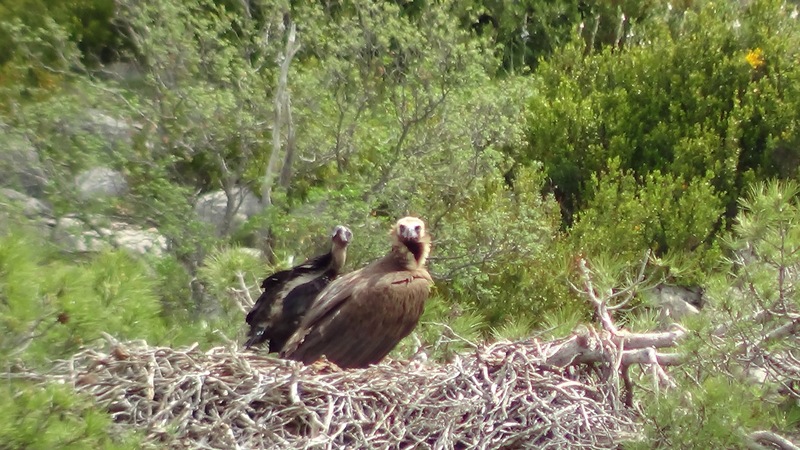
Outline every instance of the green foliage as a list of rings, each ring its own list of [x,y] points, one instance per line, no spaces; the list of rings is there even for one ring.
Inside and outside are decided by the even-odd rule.
[[[68,69],[79,63],[79,54],[74,42],[69,41],[67,32],[54,21],[45,16],[40,27],[29,26],[18,19],[6,21],[0,20],[0,33],[8,35],[9,39],[0,42],[9,42],[15,47],[15,51],[8,53],[5,61],[0,64],[0,100],[0,113],[13,117],[17,111],[19,102],[46,100],[52,93],[63,90],[66,81],[70,79]]]
[[[259,288],[261,281],[272,272],[265,268],[261,259],[250,251],[239,248],[226,248],[214,251],[205,259],[204,264],[198,271],[198,276],[207,288],[208,292],[217,303],[215,308],[221,310],[222,314],[215,314],[217,318],[213,326],[221,331],[226,336],[237,336],[244,322],[243,310],[245,305],[241,298],[249,296],[254,302],[260,294]]]
[[[136,55],[144,66],[146,95],[139,104],[136,112],[149,119],[153,126],[143,130],[137,150],[140,161],[166,170],[167,180],[205,190],[228,182],[227,176],[239,181],[264,173],[264,153],[269,134],[265,132],[264,119],[271,116],[269,95],[273,89],[274,60],[280,47],[264,40],[259,28],[248,17],[233,13],[222,6],[205,0],[181,4],[164,0],[155,2],[121,2],[117,18],[129,28]],[[280,10],[280,2],[259,5],[265,10],[273,8]],[[278,16],[264,27],[277,27]]]
[[[190,288],[192,280],[190,275],[186,269],[174,255],[168,255],[151,263],[154,274],[156,285],[155,289],[160,295],[160,300],[165,316],[179,323],[183,323],[192,318],[193,307]]]
[[[541,318],[539,328],[543,330],[544,334],[548,337],[559,338],[568,335],[575,330],[578,325],[587,322],[590,318],[589,309],[587,305],[582,308],[575,307],[571,308],[549,309]]]
[[[0,23],[18,21],[32,28],[44,27],[47,22],[52,20],[65,30],[70,40],[79,46],[85,59],[91,61],[99,61],[102,57],[107,63],[112,52],[123,45],[121,34],[111,25],[114,11],[114,0],[78,0],[66,2],[55,0],[19,0],[0,3]],[[12,40],[15,34],[7,30],[1,30],[0,38],[0,67],[20,49]]]
[[[52,449],[133,449],[142,448],[142,443],[133,433],[113,428],[112,419],[91,401],[77,394],[69,386],[52,384],[44,386],[37,386],[26,382],[6,381],[0,388],[0,438],[3,448]]]
[[[572,41],[577,33],[588,52],[609,47],[619,47],[635,39],[640,28],[657,19],[674,7],[680,8],[679,3],[654,0],[629,0],[610,2],[590,2],[571,0],[545,1],[533,0],[514,1],[503,0],[478,0],[458,3],[454,12],[460,19],[464,27],[469,27],[478,35],[491,38],[502,61],[502,67],[509,72],[524,72],[538,67],[540,61],[547,58]]]
[[[103,331],[122,339],[145,338],[157,343],[163,339],[165,330],[159,300],[154,291],[154,285],[145,266],[123,252],[101,253],[86,264],[73,264],[49,257],[35,236],[30,234],[12,233],[0,237],[0,295],[3,300],[0,304],[0,326],[3,330],[0,349],[4,357],[21,356],[33,362],[42,362],[54,358],[65,357],[77,350],[80,345],[100,338]]]
[[[657,398],[646,409],[646,418],[644,432],[647,437],[643,442],[625,445],[629,449],[687,449],[710,448],[743,449],[747,448],[745,438],[747,430],[763,427],[769,428],[773,421],[771,408],[761,401],[756,390],[744,385],[737,383],[722,375],[713,375],[705,379],[700,386],[688,386]]]
[[[607,50],[584,57],[580,44],[562,48],[535,74],[539,95],[533,97],[529,105],[528,148],[514,157],[519,162],[541,161],[552,183],[551,188],[564,208],[565,223],[570,224],[596,194],[589,181],[595,174],[629,170],[638,185],[644,185],[654,173],[680,184],[708,184],[704,193],[713,197],[706,200],[722,204],[729,218],[735,213],[735,203],[747,181],[756,176],[777,176],[792,166],[798,117],[791,92],[797,88],[795,72],[796,47],[788,47],[783,42],[797,42],[797,24],[781,3],[768,0],[749,3],[743,11],[731,3],[710,3],[686,12],[678,22],[668,16],[642,29],[641,45],[628,45],[617,51]],[[765,33],[757,26],[769,20],[771,34]],[[786,113],[773,116],[764,111],[775,109]],[[672,210],[658,217],[668,218]]]
[[[791,320],[784,311],[796,310],[800,297],[788,274],[800,266],[800,235],[795,224],[800,216],[800,186],[794,181],[774,181],[752,185],[747,196],[740,201],[742,208],[732,228],[733,233],[725,240],[730,253],[729,270],[706,280],[708,303],[703,316],[686,324],[692,331],[689,339],[682,343],[681,350],[688,358],[683,373],[675,374],[680,387],[663,396],[650,400],[644,416],[647,448],[682,448],[743,448],[745,435],[757,429],[780,429],[789,426],[796,416],[793,397],[780,395],[772,380],[780,380],[787,375],[780,367],[773,367],[769,362],[783,359],[797,349],[792,339],[775,332]],[[763,371],[766,380],[758,380],[758,371]]]
[[[446,282],[443,292],[454,300],[485,314],[490,325],[495,326],[506,321],[508,317],[535,320],[541,311],[557,304],[563,299],[565,280],[552,279],[559,274],[539,264],[550,257],[547,252],[555,239],[558,217],[556,206],[551,199],[541,198],[537,193],[542,182],[541,173],[532,170],[518,172],[518,182],[513,191],[500,183],[478,185],[476,197],[467,197],[473,201],[451,204],[451,210],[436,229],[443,237],[436,241],[432,267]],[[469,255],[457,265],[447,262],[449,255]],[[506,286],[517,286],[512,290],[506,290]]]
[[[593,175],[591,185],[586,191],[592,192],[592,196],[584,210],[579,213],[570,231],[569,240],[579,253],[589,255],[614,254],[624,260],[633,262],[640,258],[644,249],[652,249],[656,255],[662,259],[662,265],[671,265],[669,276],[676,276],[688,283],[698,283],[709,270],[713,269],[720,256],[711,239],[721,226],[724,207],[709,179],[697,179],[690,183],[679,176],[663,174],[657,169],[637,179],[633,172],[620,169],[618,160],[609,162],[609,171],[598,176]]]
[[[757,333],[750,329],[754,325],[751,321],[753,315],[763,308],[776,312],[777,316],[769,319],[780,321],[784,314],[800,304],[800,294],[791,280],[794,272],[800,265],[800,235],[797,230],[797,222],[800,217],[800,187],[796,181],[772,181],[753,185],[749,191],[749,195],[740,201],[742,209],[733,227],[733,234],[725,241],[731,250],[730,271],[723,282],[715,284],[713,294],[718,302],[718,312],[722,320],[731,321],[731,328],[746,335]],[[769,329],[768,321],[760,325]]]
[[[744,245],[751,245],[753,250],[763,262],[778,269],[790,267],[800,264],[800,256],[797,251],[800,244],[800,231],[796,225],[800,217],[800,186],[796,181],[774,182],[758,183],[751,186],[748,197],[741,200],[741,210],[733,230],[738,238],[734,248],[741,250]]]
[[[503,340],[516,341],[530,337],[531,333],[535,329],[532,323],[524,319],[519,320],[510,320],[504,324],[497,328],[492,328],[492,338],[499,340]]]

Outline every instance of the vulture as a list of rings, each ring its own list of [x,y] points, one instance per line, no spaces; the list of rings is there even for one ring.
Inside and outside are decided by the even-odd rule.
[[[261,285],[263,292],[245,318],[250,327],[245,347],[248,348],[269,341],[269,353],[277,353],[282,349],[288,339],[296,330],[304,314],[316,296],[341,273],[346,259],[346,249],[352,238],[352,233],[346,226],[338,225],[331,234],[332,247],[328,253],[312,258],[297,266],[268,276]]]
[[[430,237],[426,232],[424,222],[417,217],[405,217],[396,222],[390,233],[393,247],[387,255],[358,270],[336,279],[320,293],[309,308],[298,329],[289,340],[281,353],[283,357],[310,364],[323,356],[342,368],[362,368],[379,362],[405,337],[416,327],[434,282],[424,266],[430,249]]]

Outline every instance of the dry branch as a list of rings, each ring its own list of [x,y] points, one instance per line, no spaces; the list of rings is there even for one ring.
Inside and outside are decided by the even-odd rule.
[[[648,365],[652,376],[655,389],[662,385],[672,387],[676,386],[663,367],[683,364],[683,359],[680,354],[659,352],[659,349],[675,347],[686,334],[686,329],[678,324],[673,324],[668,332],[634,333],[618,328],[612,313],[621,309],[630,303],[639,287],[646,283],[645,270],[651,254],[647,250],[634,280],[630,280],[624,288],[618,290],[608,289],[606,293],[598,289],[593,280],[594,274],[584,259],[577,261],[582,283],[582,288],[572,284],[573,288],[589,300],[603,329],[601,333],[584,327],[576,331],[572,338],[564,343],[558,351],[550,357],[549,362],[560,367],[577,364],[608,363],[613,369],[609,375],[610,381],[616,381],[620,376],[626,389],[624,400],[626,406],[632,406],[632,383],[627,369],[634,364]]]
[[[800,450],[800,448],[787,439],[777,434],[770,431],[757,431],[748,435],[748,448],[756,450],[761,450],[767,448],[774,448],[782,450]]]
[[[44,382],[67,382],[79,391],[93,395],[110,413],[116,422],[144,431],[149,441],[166,448],[426,448],[614,448],[623,435],[631,434],[634,422],[627,412],[618,410],[616,394],[597,378],[596,372],[582,367],[554,368],[547,360],[560,344],[534,341],[496,343],[459,356],[447,365],[392,361],[369,368],[343,371],[326,363],[309,366],[222,347],[203,352],[196,347],[177,349],[149,346],[143,342],[120,343],[110,339],[107,350],[87,349],[67,361],[62,361],[47,375],[23,372],[4,375]]]

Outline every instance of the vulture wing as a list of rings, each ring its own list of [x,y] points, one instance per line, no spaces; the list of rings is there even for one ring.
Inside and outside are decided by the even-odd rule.
[[[290,269],[278,272],[266,278],[261,285],[264,290],[246,317],[246,322],[251,326],[244,346],[249,347],[260,344],[269,339],[269,352],[277,352],[296,328],[302,315],[316,295],[336,276],[325,273],[333,258],[331,252],[311,259],[302,264]]]
[[[317,298],[308,311],[299,328],[286,345],[282,355],[309,364],[323,356],[343,368],[364,367],[379,362],[406,336],[414,329],[421,315],[433,281],[426,270],[388,270],[386,259],[342,277],[330,284]]]
[[[261,286],[265,293],[272,290],[278,292],[287,281],[306,275],[315,273],[331,264],[332,254],[330,252],[307,260],[305,262],[289,269],[278,272],[264,279]]]
[[[291,290],[280,303],[281,308],[272,322],[267,334],[269,339],[269,352],[280,352],[285,345],[287,341],[297,330],[303,317],[316,296],[332,281],[333,275],[324,274],[306,283],[300,285]]]

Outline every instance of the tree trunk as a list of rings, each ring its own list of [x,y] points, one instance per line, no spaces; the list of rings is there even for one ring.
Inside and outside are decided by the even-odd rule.
[[[271,204],[271,192],[273,185],[278,161],[281,151],[281,131],[283,127],[284,117],[287,112],[289,107],[288,98],[288,72],[291,61],[296,53],[300,49],[300,44],[296,42],[296,25],[291,23],[287,40],[286,47],[281,64],[274,100],[275,116],[272,132],[272,149],[265,174],[262,181],[261,192],[261,200],[263,205],[267,206]]]

